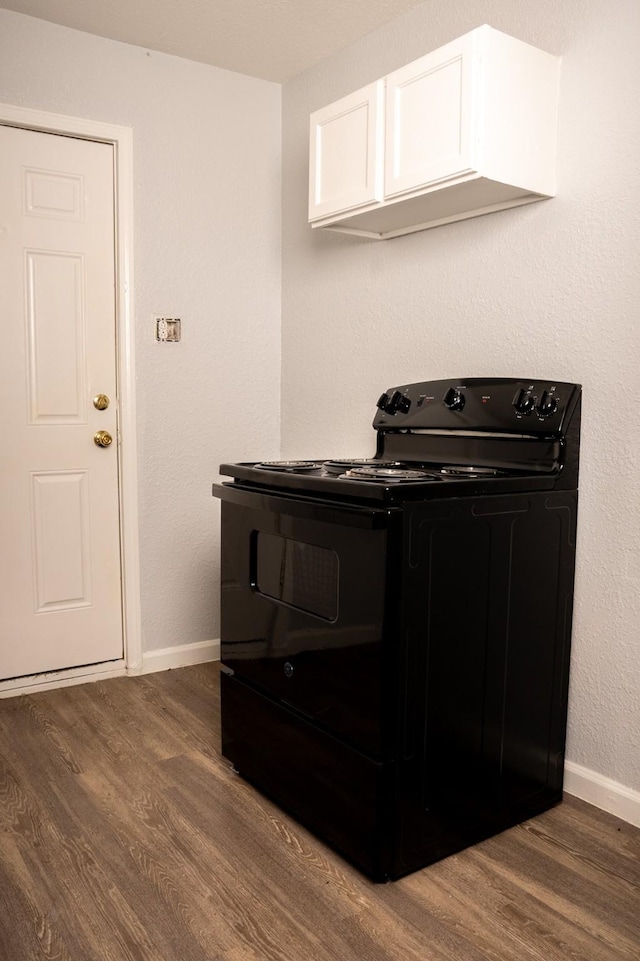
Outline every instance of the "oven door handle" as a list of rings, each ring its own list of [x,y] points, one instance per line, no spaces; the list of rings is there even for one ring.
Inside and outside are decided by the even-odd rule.
[[[308,498],[300,498],[275,495],[269,492],[241,487],[232,482],[212,485],[212,492],[214,496],[225,502],[257,510],[287,515],[310,520],[364,529],[385,529],[390,525],[391,519],[400,513],[400,507],[363,507],[340,502],[334,502]]]

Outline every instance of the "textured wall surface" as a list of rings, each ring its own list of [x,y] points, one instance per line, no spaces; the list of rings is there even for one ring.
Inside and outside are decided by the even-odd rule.
[[[210,496],[219,461],[246,459],[258,449],[266,459],[279,453],[280,351],[280,86],[93,36],[0,10],[0,99],[8,103],[133,127],[134,151],[135,300],[142,620],[145,651],[218,637],[218,503]],[[182,317],[182,343],[160,345],[154,341],[153,314]]]
[[[282,405],[283,457],[373,453],[372,414],[382,388],[416,379],[481,375],[535,376],[580,381],[584,386],[581,492],[568,758],[633,788],[640,789],[639,496],[640,425],[635,406],[640,339],[637,305],[640,298],[640,204],[638,200],[640,7],[635,0],[537,0],[431,0],[283,87],[283,256]],[[135,239],[141,562],[143,626],[146,650],[217,637],[217,522],[209,487],[219,462],[279,455],[280,87],[86,35],[0,10],[0,100],[134,127]],[[562,56],[558,198],[382,243],[312,230],[307,226],[308,113],[484,22]],[[183,343],[172,347],[154,344],[151,323],[154,312],[183,317]]]
[[[384,387],[423,379],[481,375],[540,377],[581,382],[584,387],[581,487],[568,750],[568,758],[633,788],[640,789],[640,584],[640,505],[639,498],[640,422],[636,401],[640,347],[640,223],[639,174],[640,7],[635,0],[574,0],[570,2],[515,0],[431,0],[286,85],[283,94],[283,456],[369,455],[375,450],[371,422],[375,401]],[[380,243],[311,229],[306,224],[309,112],[391,71],[484,22],[562,57],[559,145],[559,192],[555,199]]]

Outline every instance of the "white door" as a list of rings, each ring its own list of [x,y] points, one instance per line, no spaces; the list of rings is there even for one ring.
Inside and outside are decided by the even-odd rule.
[[[118,659],[123,656],[118,481],[115,319],[114,146],[0,125],[0,283],[2,314],[0,329],[0,678],[4,679]],[[113,437],[112,445],[100,448],[93,440],[99,430]],[[110,399],[103,410],[98,394]]]

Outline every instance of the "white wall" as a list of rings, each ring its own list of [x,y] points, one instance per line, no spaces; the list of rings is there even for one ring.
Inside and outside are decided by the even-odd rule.
[[[258,450],[265,459],[279,454],[280,334],[280,86],[64,28],[1,9],[0,14],[0,101],[133,127],[134,148],[135,287],[142,621],[145,651],[218,638],[218,503],[210,495],[220,461],[246,459]],[[153,313],[182,317],[183,341],[176,346],[154,342]]]
[[[372,414],[381,389],[400,383],[449,376],[501,375],[578,381],[584,385],[581,494],[568,749],[569,759],[633,789],[640,790],[640,640],[640,510],[637,479],[640,474],[639,360],[640,242],[639,168],[640,6],[636,0],[536,0],[431,0],[290,82],[283,90],[283,457],[373,454]],[[308,113],[485,22],[562,57],[559,193],[556,199],[380,243],[311,229],[306,225]]]

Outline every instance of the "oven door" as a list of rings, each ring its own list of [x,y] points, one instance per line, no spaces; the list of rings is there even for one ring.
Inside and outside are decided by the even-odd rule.
[[[400,556],[395,541],[400,535],[402,510],[339,504],[256,492],[225,484],[214,486],[214,494],[222,500],[221,611],[221,658],[223,667],[262,694],[284,704],[347,743],[372,756],[383,755],[383,684],[389,689],[391,662],[385,656],[392,626],[398,624],[397,591],[392,589],[397,573],[392,558]]]

